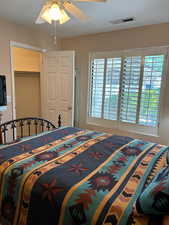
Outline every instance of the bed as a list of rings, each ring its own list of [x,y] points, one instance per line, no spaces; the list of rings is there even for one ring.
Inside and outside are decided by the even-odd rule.
[[[166,154],[168,147],[136,139],[93,131],[86,130],[70,127],[51,128],[53,129],[28,137],[23,137],[8,144],[1,145],[0,150],[0,223],[3,225],[104,225],[159,225],[160,217],[140,216],[134,216],[132,208],[137,198],[151,181],[155,174],[164,166]]]

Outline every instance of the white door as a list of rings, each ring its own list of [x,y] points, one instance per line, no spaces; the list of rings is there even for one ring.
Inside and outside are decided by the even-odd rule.
[[[43,117],[53,122],[57,127],[58,123],[58,117],[60,113],[63,126],[74,126],[74,79],[75,81],[74,74],[74,59],[75,55],[74,51],[52,51],[44,54],[43,60],[43,64],[41,80],[41,85],[42,94],[41,92],[42,100],[42,117]]]

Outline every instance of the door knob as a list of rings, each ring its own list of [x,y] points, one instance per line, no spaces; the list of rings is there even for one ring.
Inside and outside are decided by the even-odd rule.
[[[69,108],[68,106],[68,110],[72,110],[72,109],[71,105]]]

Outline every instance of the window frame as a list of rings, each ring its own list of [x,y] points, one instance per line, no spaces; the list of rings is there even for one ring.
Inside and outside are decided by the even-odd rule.
[[[168,56],[169,48],[167,47],[154,47],[154,48],[132,49],[120,51],[92,52],[89,54],[89,58],[88,83],[88,87],[87,108],[86,123],[90,125],[100,126],[100,127],[116,129],[126,131],[132,132],[145,135],[159,137],[159,131],[161,118],[163,114],[163,108],[164,103],[163,99],[166,80],[166,74],[168,70]],[[123,122],[119,120],[119,116],[116,120],[111,120],[100,118],[90,117],[91,94],[91,86],[92,84],[91,79],[92,75],[91,72],[92,60],[96,59],[105,58],[112,58],[121,57],[122,59],[121,71],[120,78],[120,86],[119,93],[121,93],[121,85],[123,69],[124,57],[139,56],[143,57],[142,58],[141,63],[141,74],[143,73],[144,67],[144,60],[143,60],[145,56],[157,55],[161,55],[159,54],[163,54],[164,56],[163,75],[162,75],[160,92],[160,96],[158,108],[158,126],[156,127],[152,127],[144,125],[138,124],[132,124],[128,122]],[[118,112],[120,109],[120,105],[119,103]],[[141,98],[141,95],[138,97]],[[139,111],[136,113],[139,114]],[[140,79],[143,79],[143,75],[142,78]],[[103,96],[104,98],[104,93]],[[137,116],[138,119],[138,115]]]

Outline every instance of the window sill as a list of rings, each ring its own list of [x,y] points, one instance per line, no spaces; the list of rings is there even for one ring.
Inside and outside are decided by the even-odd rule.
[[[87,120],[87,124],[89,125],[98,126],[102,128],[114,129],[115,130],[126,132],[135,133],[133,134],[138,134],[146,136],[149,136],[157,138],[159,137],[159,129],[157,128],[149,127],[141,125],[126,123],[124,122],[114,121],[103,119],[94,118],[88,117]]]

